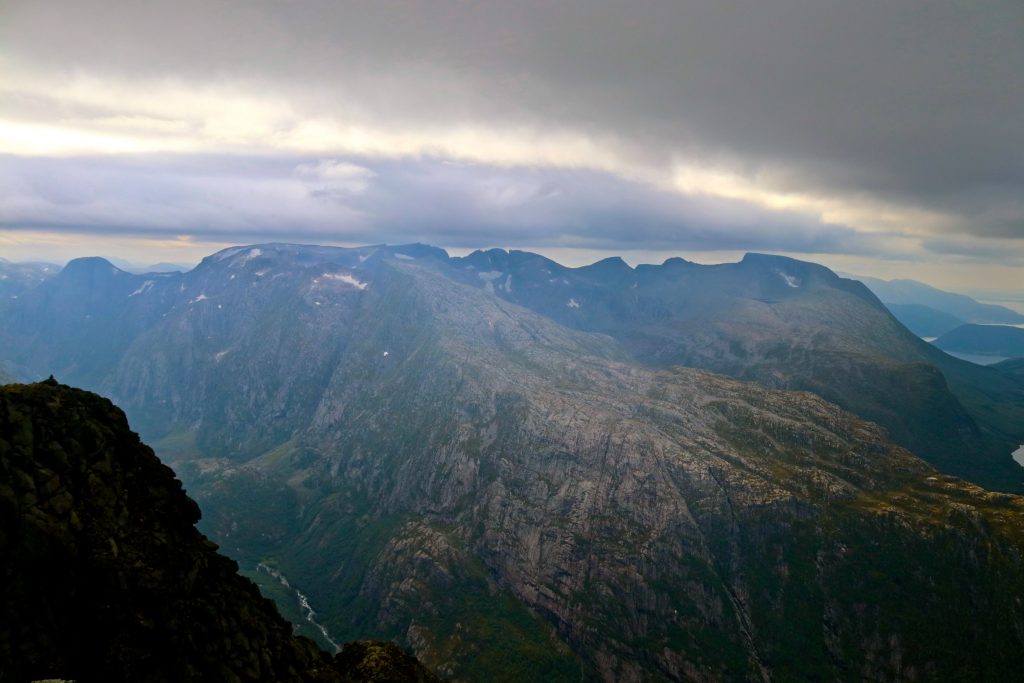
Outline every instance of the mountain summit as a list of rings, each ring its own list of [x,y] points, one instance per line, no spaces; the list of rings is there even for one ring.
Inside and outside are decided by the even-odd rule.
[[[338,248],[261,244],[219,252],[185,275],[136,279],[123,297],[39,327],[39,303],[63,298],[58,275],[0,312],[9,363],[43,369],[68,362],[68,374],[95,378],[181,476],[204,510],[203,529],[246,568],[271,560],[306,594],[334,638],[392,638],[452,680],[743,680],[1007,678],[1024,666],[1024,611],[1010,596],[1024,592],[1024,504],[1017,496],[987,492],[933,467],[903,446],[957,438],[951,449],[920,452],[939,466],[1019,484],[1019,466],[998,469],[984,449],[990,428],[964,406],[928,353],[940,353],[902,328],[866,288],[813,264],[761,255],[718,267],[675,262],[629,269],[611,262],[608,273],[564,267],[533,253],[493,250],[455,259],[426,247]],[[85,315],[104,316],[132,332],[95,363],[54,342],[64,330],[92,330]],[[939,436],[894,429],[928,413]],[[984,375],[1018,387],[1014,374],[993,369]],[[862,418],[871,411],[885,419],[888,431]]]

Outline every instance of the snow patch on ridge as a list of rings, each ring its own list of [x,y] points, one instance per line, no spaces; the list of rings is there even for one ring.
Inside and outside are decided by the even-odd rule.
[[[801,283],[799,279],[784,272],[778,270],[774,271],[782,278],[789,287],[794,288],[799,288]]]
[[[249,261],[262,255],[261,249],[257,248],[252,248],[243,256],[234,261],[230,267],[243,266]]]
[[[245,247],[233,247],[224,250],[214,256],[216,261],[222,261],[231,257],[243,251]]]
[[[319,281],[323,279],[346,283],[347,284],[355,287],[360,290],[364,290],[368,287],[368,283],[363,282],[359,280],[352,275],[343,273],[323,273],[320,277],[315,279],[313,283],[319,283]]]
[[[150,280],[145,280],[141,286],[128,296],[131,297],[142,294],[145,294],[148,290],[152,288],[154,281]]]
[[[493,281],[505,273],[501,271],[486,271],[476,273],[480,279],[485,281],[485,286],[488,292],[494,293],[495,292]]]

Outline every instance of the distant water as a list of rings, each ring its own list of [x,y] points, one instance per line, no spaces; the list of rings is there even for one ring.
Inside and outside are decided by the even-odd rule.
[[[1017,450],[1013,452],[1012,456],[1015,462],[1024,467],[1024,445],[1021,445]]]

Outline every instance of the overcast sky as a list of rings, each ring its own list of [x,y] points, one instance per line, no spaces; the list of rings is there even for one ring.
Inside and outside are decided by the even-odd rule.
[[[949,287],[1024,290],[1024,2],[770,0],[698,2],[347,2],[178,0],[174,2],[2,0],[0,15],[0,255],[14,259],[105,253],[141,262],[191,261],[226,244],[279,240],[348,244],[424,241],[459,251],[486,246],[531,247],[572,263],[616,253],[634,262],[679,254],[701,261],[728,260],[747,250],[785,253],[865,274],[914,277]]]

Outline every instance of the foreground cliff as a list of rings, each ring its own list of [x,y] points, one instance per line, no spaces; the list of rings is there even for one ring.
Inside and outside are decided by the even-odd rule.
[[[292,628],[250,582],[236,574],[237,566],[194,528],[200,512],[174,477],[128,427],[124,414],[105,399],[49,381],[34,385],[9,385],[0,389],[0,555],[0,682],[58,677],[84,681],[434,681],[438,679],[391,643],[351,643],[335,658],[303,639],[292,636]]]

